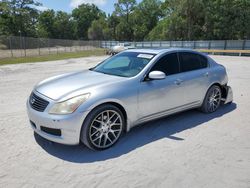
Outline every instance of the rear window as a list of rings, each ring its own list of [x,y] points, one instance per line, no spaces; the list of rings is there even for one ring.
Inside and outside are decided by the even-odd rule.
[[[207,67],[207,58],[206,58],[203,56],[198,54],[187,52],[182,52],[180,53],[179,54],[180,62],[180,66],[181,72],[185,72],[205,68]]]

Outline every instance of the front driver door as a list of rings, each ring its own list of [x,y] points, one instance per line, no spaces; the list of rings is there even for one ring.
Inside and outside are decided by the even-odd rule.
[[[150,72],[156,70],[164,72],[166,74],[166,78],[161,80],[146,80],[140,83],[139,92],[138,104],[139,108],[139,121],[149,120],[165,114],[176,109],[176,108],[186,103],[183,100],[184,91],[182,89],[182,83],[178,81],[180,76],[179,71],[179,65],[177,53],[172,53],[164,56],[153,66]]]

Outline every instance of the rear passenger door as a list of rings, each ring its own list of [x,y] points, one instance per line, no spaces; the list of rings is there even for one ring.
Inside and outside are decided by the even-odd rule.
[[[187,105],[189,104],[192,105],[197,104],[202,102],[207,90],[209,83],[209,78],[210,74],[208,66],[208,61],[206,57],[194,52],[180,52],[178,53],[180,65],[181,78],[180,78],[183,82],[182,81],[182,86],[184,94],[184,100]]]

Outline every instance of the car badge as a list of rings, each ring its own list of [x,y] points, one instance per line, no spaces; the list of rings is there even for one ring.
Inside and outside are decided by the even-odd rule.
[[[31,100],[31,104],[34,104],[35,103],[35,99],[33,97]]]

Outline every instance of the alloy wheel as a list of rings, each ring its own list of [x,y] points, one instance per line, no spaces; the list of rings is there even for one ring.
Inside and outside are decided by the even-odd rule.
[[[100,148],[106,148],[112,145],[116,142],[120,135],[122,131],[123,123],[121,115],[117,112],[113,110],[105,110],[100,113],[95,117],[90,126],[89,131],[89,138],[91,142],[95,147]]]
[[[220,105],[221,97],[221,90],[219,88],[215,87],[211,92],[209,95],[207,102],[207,107],[209,112],[213,112],[217,110]]]

